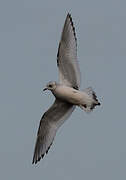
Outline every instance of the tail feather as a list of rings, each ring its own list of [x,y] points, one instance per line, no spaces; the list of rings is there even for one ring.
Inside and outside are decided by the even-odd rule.
[[[84,91],[89,97],[91,99],[90,103],[89,103],[79,106],[87,112],[91,112],[95,107],[96,106],[100,106],[100,103],[97,98],[96,94],[92,88],[93,87],[88,87],[90,88],[86,88]]]

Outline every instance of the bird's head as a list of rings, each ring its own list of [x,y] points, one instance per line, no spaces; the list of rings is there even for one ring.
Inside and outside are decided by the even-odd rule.
[[[44,91],[47,90],[51,90],[51,91],[55,90],[55,89],[57,85],[58,84],[54,81],[49,81],[51,82],[47,83],[46,87],[42,90]]]

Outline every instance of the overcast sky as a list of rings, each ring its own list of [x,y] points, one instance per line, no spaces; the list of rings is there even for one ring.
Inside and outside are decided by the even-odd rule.
[[[45,0],[19,0],[7,0],[5,1],[0,1],[0,179],[7,180],[23,180],[21,179],[36,180],[42,179],[49,180],[75,180],[79,179],[90,180],[126,180],[126,89],[126,1],[120,0],[79,0],[75,1],[71,0]],[[81,89],[92,86],[96,92],[99,99],[102,105],[98,107],[91,113],[87,114],[77,107],[71,116],[59,130],[52,146],[48,154],[36,165],[32,165],[32,159],[35,141],[40,119],[42,115],[54,101],[54,97],[48,92],[42,92],[42,89],[49,80],[58,80],[58,70],[56,64],[56,56],[60,37],[65,18],[69,11],[72,15],[76,30],[78,42],[78,57],[81,71],[82,81]]]

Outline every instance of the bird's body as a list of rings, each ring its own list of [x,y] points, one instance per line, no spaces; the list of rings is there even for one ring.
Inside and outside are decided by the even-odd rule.
[[[59,71],[59,83],[53,82],[49,82],[44,90],[50,90],[55,97],[55,100],[53,104],[43,115],[41,119],[37,135],[37,139],[36,141],[33,159],[33,163],[36,163],[47,153],[51,146],[55,137],[56,133],[58,129],[65,121],[71,114],[74,110],[76,106],[77,106],[81,107],[84,111],[89,112],[90,112],[96,107],[94,106],[100,105],[100,104],[95,93],[92,89],[91,87],[87,88],[83,91],[80,90],[80,71],[77,59],[77,40],[75,32],[75,30],[72,19],[70,14],[68,12],[68,14],[65,21],[59,45],[57,56],[57,64]]]
[[[95,103],[95,100],[89,95],[84,91],[77,90],[71,87],[66,86],[62,85],[59,84],[52,92],[53,93],[55,97],[68,102],[74,105],[82,106],[85,105],[89,106],[93,103]]]

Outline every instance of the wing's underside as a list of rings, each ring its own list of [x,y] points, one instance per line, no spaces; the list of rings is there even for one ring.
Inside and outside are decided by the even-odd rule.
[[[53,105],[51,106],[47,112],[45,112],[41,119],[38,131],[36,143],[34,152],[33,161],[32,163],[37,163],[42,157],[43,159],[44,154],[47,153],[53,141],[56,134],[57,130],[71,114],[75,108],[76,107],[66,102],[61,101],[57,99],[56,99]]]
[[[70,14],[68,14],[66,18],[62,33],[61,38],[59,45],[57,57],[57,63],[59,70],[59,75],[60,83],[73,87],[77,89],[79,89],[80,85],[80,71],[79,66],[77,60],[77,41],[76,37],[75,30],[72,19]]]

